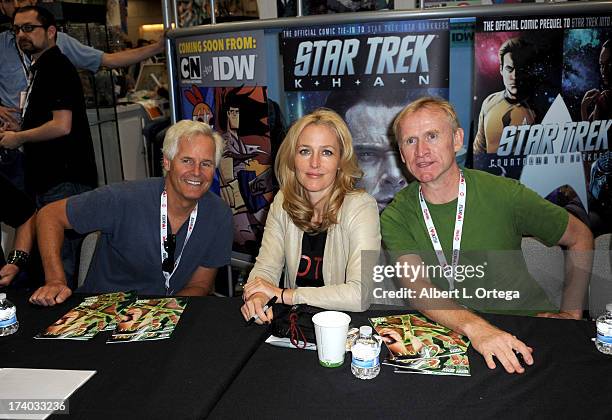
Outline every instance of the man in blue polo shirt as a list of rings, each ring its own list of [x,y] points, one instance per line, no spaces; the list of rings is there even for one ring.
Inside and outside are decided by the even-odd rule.
[[[46,284],[35,292],[30,299],[32,303],[49,306],[62,302],[71,295],[61,263],[59,252],[65,229],[73,229],[80,233],[101,231],[96,251],[85,282],[79,291],[95,293],[135,290],[140,294],[165,295],[206,295],[212,292],[217,268],[231,263],[232,230],[231,212],[222,199],[209,191],[216,165],[220,162],[223,146],[223,139],[205,123],[184,120],[174,125],[167,132],[163,147],[165,177],[115,184],[50,204],[41,210],[37,225]]]

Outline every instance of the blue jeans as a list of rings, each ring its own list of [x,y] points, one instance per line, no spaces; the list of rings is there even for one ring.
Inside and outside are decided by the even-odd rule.
[[[77,288],[81,244],[85,236],[77,233],[73,230],[65,230],[64,240],[61,251],[61,257],[68,285],[73,290]],[[91,187],[79,184],[69,182],[65,182],[55,186],[44,193],[36,195],[35,199],[37,208],[39,209],[46,205],[59,200],[91,190]]]

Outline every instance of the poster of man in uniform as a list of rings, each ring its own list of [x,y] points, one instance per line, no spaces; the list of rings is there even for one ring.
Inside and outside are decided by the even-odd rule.
[[[321,106],[335,110],[347,123],[353,137],[353,143],[360,167],[364,173],[360,186],[376,198],[381,212],[396,193],[407,185],[410,176],[405,170],[400,158],[392,131],[392,122],[403,106],[413,100],[426,95],[448,98],[449,74],[448,70],[449,50],[448,20],[423,20],[322,26],[287,29],[281,32],[281,50],[283,55],[284,83],[289,120],[293,121]]]
[[[211,189],[219,194],[231,208],[234,216],[234,250],[255,254],[262,235],[268,210],[274,194],[273,155],[268,122],[268,102],[266,84],[265,52],[263,46],[263,31],[254,31],[239,34],[226,34],[204,35],[184,38],[177,41],[181,102],[181,114],[183,118],[206,122],[222,135],[224,142],[223,156],[216,173],[216,181]]]
[[[473,121],[475,131],[472,146],[474,168],[517,179],[544,197],[565,208],[592,228],[595,234],[611,231],[610,218],[612,209],[611,196],[608,188],[612,164],[608,139],[612,122],[610,91],[607,41],[612,33],[609,16],[586,17],[527,17],[517,18],[482,18],[477,20],[475,42],[474,108]]]

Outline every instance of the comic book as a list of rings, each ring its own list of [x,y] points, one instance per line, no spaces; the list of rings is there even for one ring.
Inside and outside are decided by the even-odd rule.
[[[169,338],[176,327],[185,308],[187,303],[187,298],[160,298],[158,299],[149,299],[139,300],[126,307],[122,308],[119,314],[119,321],[112,335],[106,343],[114,343],[157,340]]]
[[[450,356],[425,359],[402,360],[388,361],[383,361],[383,364],[392,365],[395,373],[410,373],[438,375],[470,376],[470,368],[468,356],[465,354],[454,354]]]
[[[394,372],[405,373],[469,376],[469,361],[466,352],[470,344],[467,338],[447,328],[428,319],[424,315],[410,314],[371,318],[370,321],[376,331],[383,339],[389,351],[389,357],[382,363],[396,367]]]
[[[134,291],[127,292],[119,292],[87,297],[76,307],[69,311],[42,332],[35,336],[36,339],[57,339],[88,340],[95,336],[98,332],[106,330],[109,326],[113,329],[119,313],[123,307],[127,306],[135,299],[136,295]]]

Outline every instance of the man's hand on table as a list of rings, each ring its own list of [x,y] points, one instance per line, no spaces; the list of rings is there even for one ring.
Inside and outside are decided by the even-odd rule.
[[[537,313],[537,317],[549,318],[564,319],[569,319],[578,320],[582,319],[582,311],[561,311],[557,313],[551,312]]]
[[[271,307],[264,314],[263,308],[269,299],[265,294],[261,293],[257,293],[250,296],[245,302],[241,309],[244,319],[248,321],[251,318],[256,315],[260,316],[255,322],[260,325],[264,323],[270,323],[273,318],[273,312]]]
[[[34,304],[45,306],[53,306],[62,303],[71,296],[72,292],[70,288],[63,282],[51,282],[41,287],[34,292],[29,301]]]
[[[467,335],[473,346],[484,358],[488,367],[495,370],[496,366],[493,358],[496,357],[508,373],[523,373],[525,370],[519,361],[517,355],[519,352],[527,365],[533,365],[532,349],[514,336],[484,321],[473,328],[468,328]]]

